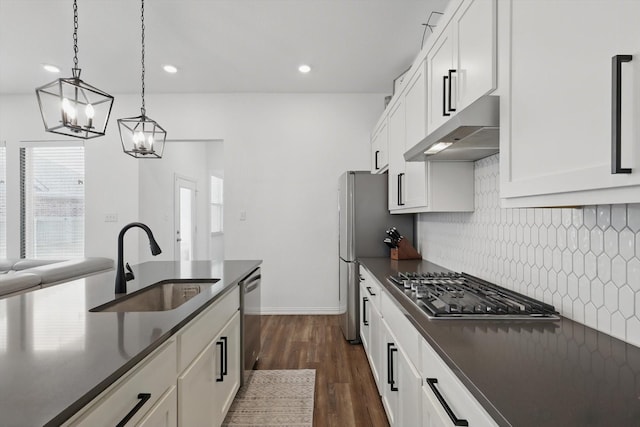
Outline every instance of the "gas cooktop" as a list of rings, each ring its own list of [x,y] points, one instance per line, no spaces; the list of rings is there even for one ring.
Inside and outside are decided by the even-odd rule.
[[[532,319],[555,320],[559,319],[558,313],[553,306],[464,273],[447,272],[439,273],[412,273],[407,272],[389,276],[389,280],[398,287],[420,307],[424,310],[428,317],[438,319]]]

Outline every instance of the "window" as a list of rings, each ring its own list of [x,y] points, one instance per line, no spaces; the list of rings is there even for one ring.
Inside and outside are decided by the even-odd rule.
[[[7,258],[6,243],[6,224],[7,210],[6,187],[6,147],[0,147],[0,258]]]
[[[211,216],[211,233],[223,233],[223,179],[211,175],[211,184],[210,182],[211,192],[210,196],[211,204],[210,208]]]
[[[20,149],[21,198],[21,257],[47,259],[61,259],[84,256],[84,147],[78,146],[46,147],[29,147]]]

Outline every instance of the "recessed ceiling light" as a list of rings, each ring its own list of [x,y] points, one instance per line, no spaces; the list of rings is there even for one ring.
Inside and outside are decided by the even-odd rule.
[[[57,66],[49,64],[42,64],[43,68],[47,71],[53,73],[59,73],[60,71],[60,70]]]
[[[311,68],[309,65],[303,64],[304,65],[300,65],[298,69],[301,73],[305,73],[305,74],[310,72]]]
[[[165,72],[170,73],[172,74],[177,73],[178,69],[175,66],[167,64],[168,65],[164,65],[163,68]]]

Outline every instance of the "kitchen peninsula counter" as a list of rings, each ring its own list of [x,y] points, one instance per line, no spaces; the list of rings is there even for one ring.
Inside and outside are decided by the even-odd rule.
[[[430,320],[398,287],[387,280],[388,276],[400,272],[449,271],[439,266],[422,260],[395,261],[385,258],[363,258],[358,261],[380,282],[422,336],[428,342],[498,424],[502,426],[527,427],[550,426],[640,426],[640,348],[634,346],[566,318],[555,321],[543,320],[513,321],[509,320]]]
[[[133,266],[135,279],[127,283],[128,294],[159,281],[174,279],[221,279],[174,310],[159,312],[90,312],[89,310],[114,299],[115,270],[28,293],[0,300],[0,426],[22,426],[59,425],[88,403],[205,309],[233,287],[244,277],[260,265],[261,260],[216,262],[202,261],[185,262],[155,261]]]

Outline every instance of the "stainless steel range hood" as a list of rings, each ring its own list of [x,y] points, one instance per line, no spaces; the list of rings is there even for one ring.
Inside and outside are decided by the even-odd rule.
[[[474,161],[499,152],[499,96],[484,96],[462,110],[458,112],[439,128],[432,132],[423,140],[404,154],[405,161]],[[449,147],[434,154],[424,154],[428,149],[441,142],[452,143]]]

